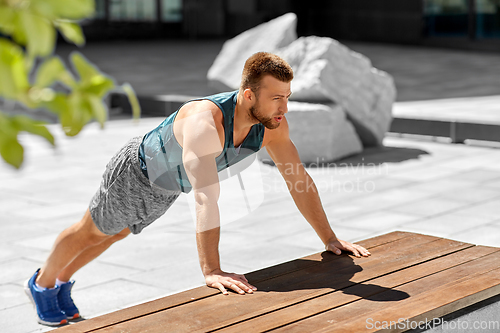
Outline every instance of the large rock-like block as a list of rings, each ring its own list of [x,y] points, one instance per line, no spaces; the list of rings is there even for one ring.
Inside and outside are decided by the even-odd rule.
[[[362,144],[353,126],[346,117],[346,115],[341,106],[334,104],[329,105],[297,102],[290,101],[288,105],[288,112],[286,116],[289,125],[290,133],[290,137],[297,148],[300,158],[303,163],[320,163],[332,161],[354,154],[360,153],[363,149]],[[259,160],[271,160],[265,149],[259,152]]]
[[[343,106],[365,146],[379,145],[388,129],[392,120],[392,106],[396,96],[396,90],[392,77],[384,72],[373,68],[370,60],[366,57],[349,49],[335,40],[328,38],[311,36],[300,38],[278,52],[294,69],[294,79],[292,83],[293,99],[300,101],[327,102],[332,101]]]
[[[252,28],[225,42],[221,50],[208,72],[207,77],[211,84],[222,90],[228,89],[238,89],[240,84],[242,71],[245,61],[253,54],[257,52],[275,52],[280,48],[284,47],[297,39],[296,31],[297,19],[295,13],[289,13]]]

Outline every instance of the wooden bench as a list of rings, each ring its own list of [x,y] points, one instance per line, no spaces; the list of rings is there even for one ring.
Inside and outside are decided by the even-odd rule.
[[[500,294],[500,248],[479,246],[431,236],[404,232],[394,232],[358,242],[370,250],[372,256],[368,258],[357,258],[345,254],[338,256],[326,251],[246,274],[248,280],[259,289],[253,294],[224,296],[214,289],[203,286],[129,308],[60,328],[61,332],[256,332],[271,330],[278,332],[374,332],[393,324],[391,332],[402,332],[419,322],[430,321],[491,298]]]

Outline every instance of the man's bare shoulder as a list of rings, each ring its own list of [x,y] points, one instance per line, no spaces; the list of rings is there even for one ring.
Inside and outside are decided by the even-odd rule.
[[[198,100],[189,102],[182,106],[178,113],[174,122],[174,134],[181,147],[185,148],[186,138],[194,140],[200,140],[200,138],[211,142],[213,138],[217,138],[218,146],[223,145],[224,135],[224,119],[221,111],[216,104],[208,100]]]
[[[223,119],[222,111],[220,109],[216,104],[209,100],[195,100],[187,103],[182,106],[179,111],[176,119],[182,119],[191,116],[199,114],[203,114],[209,112],[211,113],[213,118],[216,123],[221,119]]]

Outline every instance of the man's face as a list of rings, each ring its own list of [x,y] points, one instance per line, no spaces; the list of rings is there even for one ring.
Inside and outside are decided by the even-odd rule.
[[[291,94],[290,86],[290,82],[283,82],[268,75],[261,80],[260,88],[257,94],[255,94],[255,103],[250,108],[250,115],[269,129],[274,129],[278,127],[283,119],[284,114],[288,112],[287,106],[288,100]]]

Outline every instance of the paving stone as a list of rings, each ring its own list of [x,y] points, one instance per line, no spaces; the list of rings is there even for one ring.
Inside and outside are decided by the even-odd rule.
[[[492,222],[492,218],[462,215],[455,213],[441,215],[404,224],[401,228],[401,230],[420,233],[426,233],[435,236],[449,238],[450,236],[472,228],[479,227]]]
[[[29,226],[36,230],[38,230],[40,234],[43,232],[54,234],[54,233],[58,234],[70,226],[80,221],[84,214],[84,211],[76,210],[72,213],[67,215],[53,218],[47,218],[43,216],[38,218],[33,217],[29,219],[29,223],[21,223],[27,227]]]
[[[31,248],[36,251],[40,250],[44,250],[47,251],[51,249],[56,239],[59,234],[59,232],[54,232],[41,236],[37,236],[29,238],[25,238],[25,239],[21,241],[18,241],[14,244],[21,246],[28,247],[26,248]]]
[[[283,262],[295,259],[312,253],[311,249],[300,244],[296,244],[293,246],[280,240],[277,240],[273,242],[265,242],[255,241],[251,251],[247,248],[239,247],[233,248],[220,256],[224,258],[223,268],[225,262],[230,263],[235,263],[246,266],[249,270],[255,270],[263,268]]]
[[[275,240],[279,240],[287,246],[294,246],[298,244],[302,247],[309,250],[311,254],[324,250],[324,245],[321,240],[311,227],[307,223],[307,228],[303,230],[295,231],[296,232],[290,231],[286,236],[279,239],[275,237]],[[269,241],[274,242],[271,238]]]
[[[324,209],[328,216],[337,219],[344,219],[353,216],[357,216],[372,213],[373,211],[373,207],[367,207],[362,204],[355,201],[347,201],[349,202],[344,202],[332,204]]]
[[[449,176],[453,176],[458,173],[456,169],[446,168],[438,166],[433,166],[435,167],[430,167],[426,168],[422,167],[409,170],[401,172],[397,172],[391,173],[391,177],[411,180],[418,181],[426,181],[433,180]]]
[[[2,242],[0,245],[0,263],[14,259],[18,259],[22,258],[33,259],[29,257],[33,256],[33,249],[6,242]],[[34,261],[39,261],[38,259]],[[1,279],[0,283],[2,283]]]
[[[181,260],[172,261],[168,266],[142,272],[132,274],[126,277],[127,280],[133,281],[138,283],[156,287],[163,289],[171,293],[196,287],[205,284],[204,278],[200,268],[197,256],[193,256],[190,258],[186,257]]]
[[[487,224],[475,227],[450,235],[450,238],[467,242],[474,244],[481,245],[499,247],[500,245],[500,229],[498,225]]]
[[[450,176],[451,179],[455,180],[475,182],[481,183],[500,178],[500,171],[494,171],[486,169],[480,168],[476,168],[476,169],[463,172]]]
[[[224,226],[221,233],[220,249],[227,249],[228,252],[235,248],[244,247],[255,248],[252,244],[258,242],[271,241],[277,239],[285,238],[292,233],[303,230],[309,230],[310,227],[306,220],[298,213],[297,214],[289,215],[278,218],[267,218],[266,216],[254,217],[250,216],[240,223],[240,221]]]
[[[58,204],[54,206],[35,206],[28,210],[16,212],[19,216],[24,217],[43,219],[58,218],[63,217],[74,214],[79,211],[82,216],[88,207],[88,202],[90,202],[91,196],[87,202],[69,202]],[[42,191],[40,195],[44,195]]]
[[[493,199],[482,203],[466,206],[456,211],[456,213],[469,216],[476,216],[490,218],[498,218],[500,210],[499,203],[500,201],[497,199]]]
[[[118,279],[87,288],[75,290],[72,296],[81,313],[84,318],[88,317],[92,317],[113,311],[119,308],[124,308],[138,302],[143,302],[164,296],[166,290],[131,281],[124,279]]]
[[[477,168],[488,168],[488,165],[496,162],[497,157],[498,153],[496,152],[492,153],[489,149],[477,155],[472,158],[464,158],[460,156],[447,162],[443,162],[439,163],[439,166],[454,168],[465,171]]]
[[[484,183],[484,186],[496,188],[500,188],[500,178],[496,179],[495,179]]]
[[[372,195],[368,195],[353,202],[346,202],[347,208],[351,205],[360,207],[359,211],[354,211],[343,216],[346,217],[361,215],[400,206],[401,205],[411,204],[414,202],[430,196],[429,193],[418,191],[413,191],[402,188],[397,188],[375,193]]]
[[[389,176],[385,176],[385,171],[381,176],[377,177],[367,180],[370,184],[366,185],[367,190],[374,189],[373,193],[378,193],[393,189],[403,188],[407,187],[412,186],[417,183],[413,181],[396,178],[391,177],[389,172]]]
[[[353,228],[364,230],[366,229],[367,231],[372,232],[382,229],[384,230],[407,223],[413,221],[414,221],[418,218],[413,215],[407,214],[399,212],[383,211],[380,211],[356,217],[348,218],[342,220],[341,223],[346,226]]]
[[[428,181],[416,182],[408,186],[412,189],[421,191],[425,191],[436,194],[443,193],[447,193],[456,191],[461,192],[464,188],[468,188],[471,186],[470,182],[457,180],[453,180],[448,178],[441,178],[436,180]]]
[[[98,259],[86,265],[85,268],[75,273],[76,274],[72,277],[76,282],[73,289],[74,290],[84,289],[93,286],[109,282],[110,281],[122,278],[127,278],[140,271],[139,269],[132,267],[128,267],[102,262]]]
[[[487,201],[494,198],[497,198],[500,204],[500,188],[496,188],[492,187],[489,188],[485,187],[477,187],[467,187],[463,188],[459,191],[444,192],[440,196],[444,198],[473,203]]]
[[[26,296],[23,288],[17,285],[11,284],[0,284],[0,300],[1,298],[0,306],[0,310],[3,310],[7,308],[19,306],[20,305],[29,303],[29,299]]]
[[[148,234],[143,234],[148,230],[144,230],[140,235],[131,235],[126,239],[115,244],[100,257],[99,261],[106,263],[143,270],[149,270],[155,268],[168,266],[172,262],[177,260],[184,255],[195,257],[197,256],[195,234],[173,234],[165,233],[152,235],[152,231]],[[130,251],[131,247],[135,250]]]
[[[44,326],[37,323],[36,314],[31,303],[27,303],[0,311],[0,325],[2,332],[9,333],[30,332],[46,332],[54,329]],[[25,296],[26,300],[29,299]]]
[[[17,221],[14,219],[10,221],[6,221],[6,223],[0,223],[2,230],[0,234],[0,244],[12,243],[17,241],[24,240],[28,238],[33,238],[38,237],[42,235],[50,235],[51,232],[39,227],[36,221],[31,222]]]
[[[452,200],[437,196],[438,197],[432,197],[406,204],[401,205],[397,207],[391,207],[390,209],[391,211],[409,214],[416,216],[428,217],[440,214],[453,212],[457,212],[463,208],[470,205],[469,203]]]
[[[7,283],[14,283],[20,286],[23,284],[26,279],[30,278],[41,265],[41,262],[37,262],[33,261],[23,258],[17,258],[6,261],[0,262],[0,280],[2,284]]]

